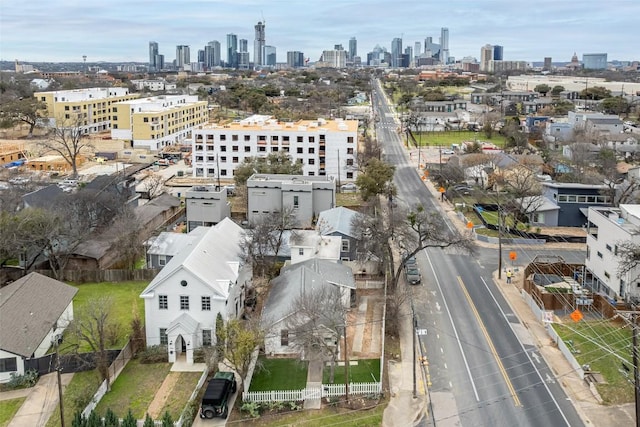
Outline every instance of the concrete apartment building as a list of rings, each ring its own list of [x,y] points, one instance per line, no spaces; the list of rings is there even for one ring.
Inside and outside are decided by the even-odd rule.
[[[586,285],[591,287],[594,292],[605,294],[613,299],[622,299],[636,302],[640,300],[640,289],[639,272],[637,268],[622,276],[618,276],[618,268],[620,260],[618,256],[618,245],[622,242],[629,242],[640,246],[640,205],[623,205],[618,208],[608,207],[590,207],[588,213],[587,254],[585,264],[585,277]]]
[[[152,151],[157,151],[168,145],[181,142],[186,138],[190,138],[195,127],[208,123],[207,101],[198,101],[198,96],[180,95],[164,95],[125,101],[112,106],[112,138],[124,140],[134,148],[146,148]]]
[[[248,206],[247,211],[248,222],[253,223],[259,220],[263,215],[275,212],[281,212],[287,208],[293,208],[293,212],[298,222],[297,227],[302,228],[307,228],[311,226],[314,218],[318,217],[320,212],[336,207],[336,182],[329,177],[276,174],[254,174],[247,181]]]
[[[294,161],[303,162],[303,176],[324,176],[331,177],[340,182],[355,180],[357,175],[356,155],[358,148],[358,121],[337,119],[300,120],[296,122],[280,122],[270,116],[254,115],[245,119],[222,125],[210,124],[194,130],[193,147],[193,176],[198,177],[215,177],[219,176],[223,179],[229,179],[233,177],[235,169],[248,157],[265,157],[269,154],[280,151],[288,153]]]
[[[137,99],[139,94],[130,94],[128,88],[116,87],[110,88],[92,88],[44,92],[35,92],[34,97],[46,104],[46,118],[49,126],[66,126],[75,127],[77,118],[82,118],[81,125],[85,133],[95,133],[110,130],[112,121],[112,105],[119,102]]]
[[[194,186],[186,192],[185,199],[187,222],[187,232],[190,232],[199,226],[211,226],[215,225],[227,217],[230,217],[230,209],[231,205],[227,198],[227,189],[224,187],[220,188],[215,186]]]

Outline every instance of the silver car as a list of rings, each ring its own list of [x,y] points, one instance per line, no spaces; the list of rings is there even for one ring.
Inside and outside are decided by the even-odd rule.
[[[414,285],[420,284],[421,280],[421,274],[419,268],[415,267],[405,268],[405,273],[406,279],[409,284]]]

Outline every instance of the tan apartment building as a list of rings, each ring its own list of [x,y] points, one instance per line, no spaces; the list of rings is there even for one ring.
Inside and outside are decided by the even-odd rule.
[[[96,133],[111,130],[112,104],[119,102],[138,98],[139,94],[130,94],[128,88],[112,87],[110,88],[91,88],[71,90],[40,92],[35,92],[34,97],[46,104],[46,121],[48,126],[74,127],[79,124],[83,129],[84,133]],[[81,118],[81,123],[76,123],[77,117]]]
[[[198,96],[182,95],[164,95],[120,102],[112,107],[112,124],[111,134],[112,138],[126,141],[132,148],[146,148],[152,151],[158,151],[165,147],[182,141],[191,137],[195,127],[206,124],[208,120],[207,102],[198,100]]]

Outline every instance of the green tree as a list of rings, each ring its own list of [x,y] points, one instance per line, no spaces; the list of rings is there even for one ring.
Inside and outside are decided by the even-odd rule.
[[[223,354],[226,346],[225,335],[224,321],[220,312],[218,312],[216,316],[215,328],[216,344],[216,349],[219,356]]]
[[[92,410],[88,418],[87,417],[86,427],[102,427],[102,421],[95,409],[93,410]]]
[[[381,195],[392,196],[395,194],[395,188],[392,182],[395,170],[395,167],[381,160],[372,157],[367,163],[363,172],[359,174],[356,180],[356,184],[359,188],[362,199],[366,201],[373,197]]]
[[[72,427],[86,427],[86,418],[81,414],[83,413],[79,410],[78,410],[74,413],[74,417],[72,421]]]
[[[619,115],[628,113],[630,109],[630,104],[625,98],[621,97],[610,97],[603,99],[602,104],[603,111],[610,114],[615,114]]]
[[[555,85],[551,90],[551,92],[552,96],[556,96],[561,95],[559,94],[565,90],[565,88],[564,87],[560,85]]]
[[[590,87],[585,89],[581,91],[579,95],[580,99],[601,100],[606,98],[611,97],[611,91],[603,87],[597,86],[593,86],[595,87]]]
[[[225,346],[224,355],[222,362],[234,371],[240,376],[240,383],[237,387],[242,391],[244,382],[247,376],[252,358],[252,355],[256,348],[262,344],[264,340],[264,332],[258,321],[254,319],[248,320],[230,319],[224,327]]]
[[[103,422],[104,427],[119,427],[120,423],[117,416],[116,415],[111,409],[112,408],[107,408],[104,418],[104,424]]]
[[[148,413],[146,413],[144,422],[143,427],[155,427],[155,424],[153,420]]]
[[[46,108],[46,104],[33,97],[21,98],[23,97],[0,103],[0,120],[3,126],[11,126],[21,122],[27,123],[30,127],[28,137],[32,137],[34,128],[35,128],[39,120],[44,117],[43,112]]]
[[[276,174],[281,174],[302,175],[302,163],[293,161],[291,157],[285,152],[270,153],[266,158],[256,157],[246,158],[242,164],[235,170],[235,183],[239,186],[244,186],[249,177],[255,173]]]
[[[129,408],[127,414],[122,421],[121,426],[122,427],[137,427],[137,421],[134,416],[131,410],[131,408]]]
[[[173,420],[169,412],[167,411],[166,410],[162,418],[162,427],[174,427]]]
[[[549,85],[545,84],[540,84],[536,86],[535,85],[534,91],[539,93],[546,97],[547,93],[551,91],[551,87]]]

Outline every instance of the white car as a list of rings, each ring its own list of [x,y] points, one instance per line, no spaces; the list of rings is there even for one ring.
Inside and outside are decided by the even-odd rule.
[[[446,149],[448,150],[444,150],[443,149],[442,154],[447,155],[454,155],[455,153],[455,151],[454,150]]]
[[[357,189],[357,188],[356,184],[352,183],[349,183],[341,185],[340,189],[343,191],[356,191]]]

